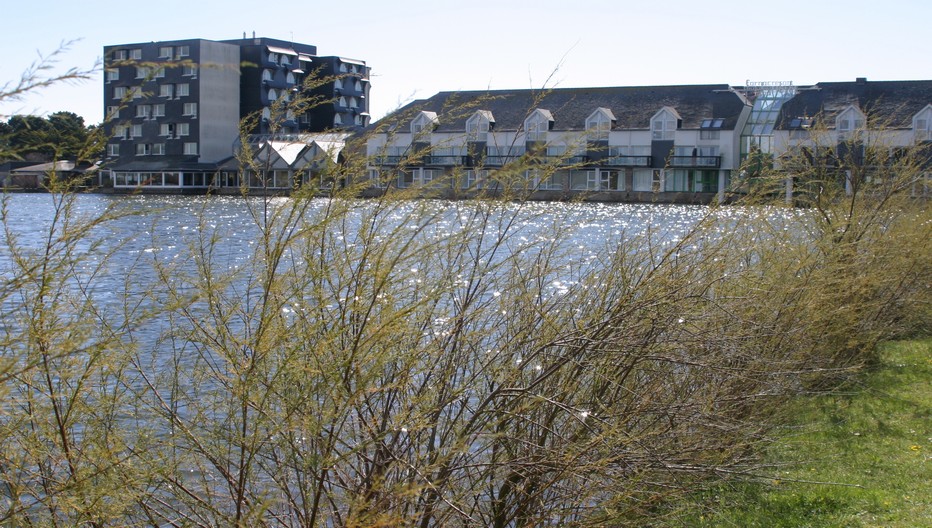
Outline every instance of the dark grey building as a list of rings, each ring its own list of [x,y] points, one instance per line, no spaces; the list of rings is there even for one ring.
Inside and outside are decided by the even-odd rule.
[[[236,167],[230,160],[242,134],[288,136],[334,130],[352,131],[368,124],[368,69],[362,61],[316,56],[316,46],[266,38],[247,38],[223,41],[196,39],[115,45],[104,47],[104,103],[108,135],[106,166],[114,187],[133,188],[140,186],[170,190],[201,189],[235,182],[235,178],[218,171]],[[294,105],[301,100],[316,100],[315,105]]]

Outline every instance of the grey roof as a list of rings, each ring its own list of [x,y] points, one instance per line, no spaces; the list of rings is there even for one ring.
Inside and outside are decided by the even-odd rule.
[[[105,169],[123,171],[212,171],[218,169],[218,163],[200,162],[192,161],[186,158],[163,157],[157,160],[139,160],[131,159],[119,161],[106,165]]]
[[[648,129],[651,117],[665,106],[674,108],[682,118],[682,128],[698,128],[704,118],[724,118],[723,129],[734,129],[742,110],[748,106],[745,99],[725,84],[707,85],[571,88],[559,88],[548,90],[512,90],[441,92],[428,99],[415,101],[384,118],[379,125],[409,126],[411,120],[420,110],[435,112],[439,115],[438,133],[464,131],[466,120],[479,110],[488,110],[493,114],[496,130],[516,130],[522,128],[525,118],[536,109],[550,110],[554,118],[554,130],[585,130],[585,120],[600,106],[609,110],[617,117],[612,129]]]
[[[932,103],[932,80],[908,81],[869,81],[861,79],[853,82],[821,82],[809,87],[801,88],[797,94],[783,105],[777,124],[777,129],[788,129],[793,119],[804,118],[818,118],[828,125],[832,125],[836,116],[846,108],[853,105],[862,111],[871,119],[876,119],[881,126],[896,128],[911,128],[913,116]]]

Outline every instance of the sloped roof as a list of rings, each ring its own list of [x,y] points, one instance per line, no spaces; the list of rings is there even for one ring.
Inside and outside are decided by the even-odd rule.
[[[783,105],[777,124],[777,129],[787,129],[792,119],[808,117],[820,117],[829,127],[833,124],[836,116],[851,105],[858,108],[871,119],[876,119],[882,126],[897,128],[910,128],[915,115],[932,102],[932,80],[916,81],[872,81],[860,80],[852,82],[821,82],[809,87],[802,88],[797,94]]]
[[[159,156],[163,159],[153,160],[141,160],[129,159],[105,165],[105,168],[110,170],[127,171],[181,171],[185,170],[196,171],[212,171],[218,168],[218,163],[199,162],[195,161],[188,157]]]
[[[21,167],[13,169],[10,172],[14,174],[37,173],[45,174],[51,172],[66,173],[64,172],[87,173],[96,171],[98,166],[88,163],[84,163],[78,164],[73,161],[64,160],[56,161]]]
[[[710,85],[572,88],[560,88],[549,90],[509,90],[441,92],[428,99],[415,101],[386,117],[379,124],[405,128],[420,110],[438,113],[440,122],[436,132],[456,132],[465,130],[465,121],[479,110],[489,111],[494,118],[496,130],[517,130],[523,127],[525,118],[536,109],[548,109],[554,116],[553,130],[584,130],[587,117],[600,107],[610,110],[616,118],[613,129],[648,129],[651,117],[664,106],[674,107],[683,119],[682,128],[699,128],[702,119],[714,117],[724,119],[723,129],[734,129],[742,110],[748,106],[745,99],[725,84]]]

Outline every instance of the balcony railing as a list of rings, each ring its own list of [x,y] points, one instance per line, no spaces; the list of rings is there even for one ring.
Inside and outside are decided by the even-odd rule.
[[[617,156],[605,158],[599,163],[595,163],[607,166],[634,167],[651,167],[652,157],[648,155],[649,156]]]
[[[717,168],[721,167],[721,156],[672,156],[670,159],[670,166],[678,168],[685,167],[694,167]]]
[[[374,163],[377,165],[397,165],[401,163],[407,156],[393,155],[387,156],[378,156],[374,158]]]
[[[520,158],[524,155],[522,154],[518,154],[516,155],[505,155],[501,156],[497,155],[488,155],[483,158],[483,164],[487,166],[501,166],[511,162]]]
[[[466,156],[456,155],[432,155],[427,157],[427,164],[445,166],[455,166],[467,164]]]

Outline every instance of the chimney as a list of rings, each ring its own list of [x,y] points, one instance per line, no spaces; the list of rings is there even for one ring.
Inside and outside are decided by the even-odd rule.
[[[856,79],[856,83],[859,84],[866,84],[867,82],[867,78],[865,77],[857,77]]]

